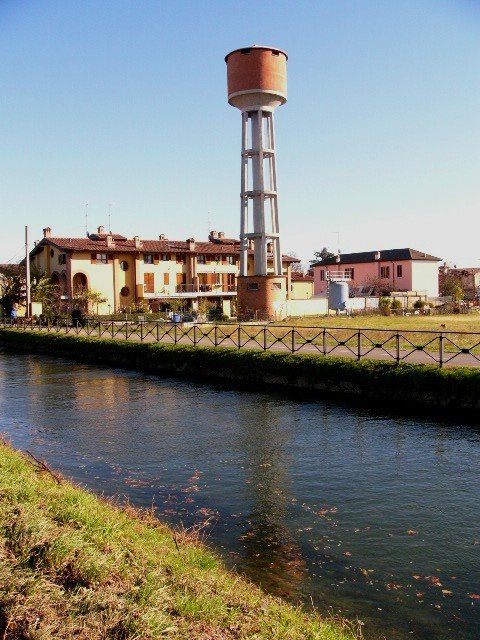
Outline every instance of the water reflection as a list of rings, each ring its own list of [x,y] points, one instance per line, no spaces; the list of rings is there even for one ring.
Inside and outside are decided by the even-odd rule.
[[[48,459],[56,467],[98,491],[124,496],[146,507],[155,502],[162,517],[185,526],[206,523],[210,542],[222,551],[226,559],[274,593],[314,601],[317,606],[365,619],[371,637],[380,636],[473,640],[479,611],[477,578],[480,574],[479,491],[480,437],[474,428],[382,416],[329,403],[295,402],[270,395],[238,393],[182,382],[34,357],[0,354],[0,430],[9,434],[14,443]]]
[[[288,452],[291,446],[289,424],[291,417],[287,406],[264,399],[259,403],[253,421],[251,409],[239,412],[238,427],[242,436],[240,444],[244,453],[244,458],[249,461],[244,488],[244,501],[251,506],[246,516],[248,525],[242,532],[240,539],[244,549],[242,565],[246,573],[257,579],[264,587],[279,594],[291,596],[298,591],[306,570],[306,563],[302,556],[300,546],[293,536],[287,521],[288,508],[291,501],[289,466],[291,462]],[[284,421],[287,428],[279,430],[276,426]]]

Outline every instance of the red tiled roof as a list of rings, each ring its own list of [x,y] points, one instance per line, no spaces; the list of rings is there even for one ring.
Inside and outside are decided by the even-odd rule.
[[[212,242],[195,242],[195,248],[190,250],[188,241],[160,240],[141,240],[141,246],[136,248],[134,239],[116,241],[114,246],[107,246],[106,235],[97,241],[95,235],[85,238],[53,237],[43,238],[31,252],[31,256],[35,255],[47,244],[66,252],[82,251],[96,253],[164,253],[177,252],[195,254],[239,254],[239,245],[219,244]],[[282,259],[287,262],[299,262],[297,258],[283,255]]]
[[[292,281],[307,282],[314,282],[314,280],[313,276],[311,276],[301,273],[292,271],[291,278]]]

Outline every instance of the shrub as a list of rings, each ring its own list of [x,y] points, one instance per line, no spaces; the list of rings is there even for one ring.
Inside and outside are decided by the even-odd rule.
[[[397,310],[402,308],[402,304],[400,300],[398,299],[394,299],[391,303],[391,309],[393,310]]]
[[[413,305],[415,309],[422,309],[425,307],[426,303],[424,300],[419,299],[415,301],[414,305]]]
[[[392,302],[390,298],[386,297],[383,297],[379,298],[379,310],[382,315],[389,316],[391,313],[391,306]]]

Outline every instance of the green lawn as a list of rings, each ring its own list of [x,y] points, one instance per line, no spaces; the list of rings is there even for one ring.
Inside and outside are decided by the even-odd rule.
[[[151,513],[139,513],[130,508],[122,510],[35,465],[6,445],[0,442],[0,639],[5,640],[69,640],[74,637],[83,640],[151,640],[161,638],[184,640],[199,638],[215,640],[352,640],[360,635],[347,622],[323,619],[266,594],[239,576],[226,571],[217,557],[200,543],[195,531],[173,531],[155,519]]]
[[[419,330],[467,332],[480,332],[480,314],[470,314],[434,315],[386,316],[379,315],[333,316],[322,316],[303,318],[291,318],[275,324],[281,326],[294,326],[346,327],[380,329]]]

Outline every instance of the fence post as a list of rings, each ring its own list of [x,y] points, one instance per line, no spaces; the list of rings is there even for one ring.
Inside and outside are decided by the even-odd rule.
[[[140,321],[140,338],[142,342],[144,338],[143,325],[144,324],[143,321]]]
[[[157,319],[156,324],[156,342],[158,343],[160,341],[159,332],[159,322]]]
[[[177,323],[175,323],[174,326],[174,344],[176,345],[178,340],[177,333]]]
[[[193,329],[193,346],[195,347],[197,344],[197,328],[196,324],[194,324]]]
[[[241,347],[241,326],[242,325],[238,324],[237,331],[237,346],[239,350]]]
[[[295,330],[292,326],[291,335],[291,352],[294,353],[295,353]]]
[[[264,325],[263,332],[263,350],[266,351],[267,349],[267,329],[266,325]]]
[[[396,361],[398,365],[400,362],[400,335],[398,331],[397,330],[396,337]]]
[[[326,336],[326,329],[324,326],[323,330],[322,339],[323,355],[327,355],[327,351]]]
[[[442,368],[443,366],[443,360],[444,352],[443,354],[444,346],[444,339],[443,332],[440,332],[439,341],[439,367]]]
[[[360,329],[358,329],[357,336],[357,360],[358,362],[361,358],[361,334]]]
[[[215,324],[214,329],[214,346],[217,347],[218,345],[218,326],[219,325]]]

